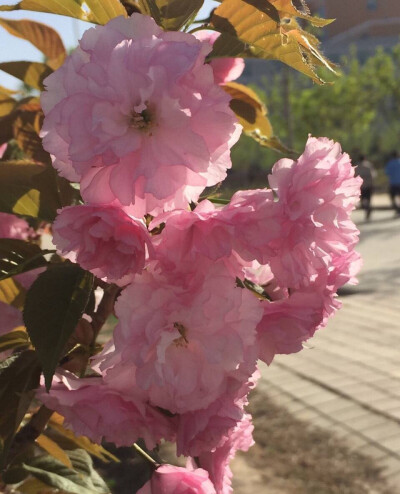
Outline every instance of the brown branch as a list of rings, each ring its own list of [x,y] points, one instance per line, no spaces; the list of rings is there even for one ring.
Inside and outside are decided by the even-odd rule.
[[[49,420],[54,412],[54,411],[47,408],[46,406],[42,405],[40,409],[34,414],[28,423],[21,428],[15,436],[8,455],[6,466],[9,466],[15,459],[21,453],[40,436],[46,427]]]

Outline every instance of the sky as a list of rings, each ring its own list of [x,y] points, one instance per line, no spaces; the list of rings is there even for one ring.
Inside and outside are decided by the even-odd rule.
[[[76,46],[83,33],[91,24],[64,16],[26,11],[17,11],[15,12],[1,12],[0,17],[11,19],[30,19],[47,24],[54,28],[60,35],[67,49],[71,48]],[[0,62],[21,60],[38,61],[42,61],[43,57],[42,53],[29,43],[19,38],[9,35],[7,31],[0,27]],[[0,85],[12,89],[17,89],[20,84],[19,80],[1,71],[0,72]],[[199,14],[200,18],[204,18],[218,2],[211,0],[205,0],[204,5]],[[0,0],[0,6],[16,3],[15,0]]]

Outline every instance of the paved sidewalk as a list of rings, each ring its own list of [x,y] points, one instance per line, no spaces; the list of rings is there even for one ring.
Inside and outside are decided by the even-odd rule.
[[[330,322],[327,328],[320,330],[301,353],[288,356],[278,356],[270,367],[262,366],[263,378],[258,386],[279,404],[286,406],[295,416],[327,429],[346,439],[351,447],[375,458],[384,468],[384,472],[392,485],[400,490],[400,218],[394,218],[394,211],[373,211],[370,223],[364,223],[362,211],[355,211],[354,218],[361,230],[361,241],[358,249],[364,257],[364,267],[359,277],[361,283],[355,287],[344,287],[341,299],[344,307]],[[387,197],[379,196],[374,199],[379,206],[389,204]]]

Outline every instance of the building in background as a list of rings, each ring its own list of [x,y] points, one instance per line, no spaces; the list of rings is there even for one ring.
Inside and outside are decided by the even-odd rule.
[[[307,0],[313,14],[317,14],[322,17],[336,19],[333,23],[322,30],[323,45],[325,53],[335,60],[348,51],[350,46],[355,45],[361,59],[374,53],[378,46],[389,48],[400,42],[400,0]]]

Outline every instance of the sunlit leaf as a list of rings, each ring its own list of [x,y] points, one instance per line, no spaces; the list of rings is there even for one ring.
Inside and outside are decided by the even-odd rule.
[[[302,12],[295,8],[291,0],[225,0],[215,10],[211,19],[211,25],[217,30],[223,33],[215,43],[210,57],[240,56],[279,60],[310,77],[316,82],[322,83],[315,70],[315,66],[323,66],[334,72],[334,67],[323,55],[319,50],[319,40],[301,28],[295,18],[301,18],[316,26],[323,26],[333,21],[313,17],[306,11]]]
[[[104,24],[113,18],[121,15],[126,17],[127,15],[126,11],[123,6],[119,0],[84,0],[84,2],[90,10],[93,22],[100,24]]]
[[[0,461],[1,466],[5,462],[9,447],[16,431],[24,417],[34,395],[34,391],[39,384],[40,370],[35,351],[29,350],[13,356],[0,363],[0,436],[3,446],[2,457]]]
[[[71,461],[66,453],[53,440],[43,434],[42,434],[36,439],[36,443],[50,455],[52,456],[69,468],[73,468]]]
[[[37,48],[47,57],[47,64],[54,69],[58,68],[64,61],[66,54],[66,50],[60,37],[56,31],[47,25],[33,21],[24,19],[20,20],[2,19],[0,17],[0,25],[7,30],[10,34],[28,41],[32,43]]]
[[[28,291],[24,308],[24,322],[41,364],[42,364],[46,387],[50,388],[54,373],[60,359],[65,353],[65,347],[87,305],[93,284],[93,276],[75,264],[67,263],[48,268],[44,273],[40,274]]]
[[[19,327],[22,329],[15,329],[10,332],[0,336],[0,352],[3,352],[7,350],[14,349],[12,350],[27,348],[30,344],[29,338],[27,333],[23,327]]]
[[[245,85],[233,82],[228,82],[221,87],[232,97],[230,104],[231,108],[236,114],[245,134],[252,137],[263,146],[268,147],[280,152],[291,154],[291,151],[283,145],[279,139],[274,134],[273,129],[267,114],[267,108],[254,91]]]
[[[22,61],[13,61],[11,62],[6,62],[0,63],[0,69],[9,74],[17,78],[29,86],[30,86],[41,91],[44,90],[43,80],[54,71],[47,64],[38,62]]]
[[[24,288],[16,280],[9,278],[4,280],[0,281],[0,301],[9,305],[11,305],[21,310],[25,301],[25,296],[26,292]]]
[[[205,0],[188,0],[184,1],[180,0],[139,0],[139,4],[141,7],[143,12],[152,16],[165,30],[178,30],[186,24],[189,20],[193,18],[202,6]]]
[[[42,125],[44,117],[39,101],[33,97],[29,102],[19,104],[15,111],[15,118],[13,124],[13,135],[18,145],[24,152],[26,156],[35,160],[45,163],[50,162],[50,155],[43,149],[41,137],[39,135]]]
[[[43,251],[38,245],[17,239],[0,239],[0,281],[21,273],[47,265],[47,262],[44,257],[47,251]]]
[[[33,162],[22,160],[24,161],[5,161],[0,163],[0,211],[8,213],[12,213],[40,218],[46,220],[53,221],[57,213],[57,209],[61,207],[56,180],[56,173],[52,167]]]
[[[118,458],[113,455],[100,445],[94,443],[88,438],[84,436],[76,436],[71,430],[67,429],[63,426],[64,421],[64,417],[55,412],[52,416],[49,422],[49,426],[59,434],[65,438],[73,447],[77,447],[85,450],[92,455],[96,457],[104,462],[108,462],[110,460],[117,462],[119,462]]]
[[[10,5],[0,6],[0,11],[23,10],[27,10],[50,13],[72,17],[82,20],[100,24],[104,24],[113,18],[122,15],[126,17],[127,13],[122,4],[117,0],[23,0],[15,5]]]
[[[2,117],[8,114],[14,109],[17,102],[16,101],[13,97],[16,92],[7,89],[2,86],[0,86],[0,117]]]

